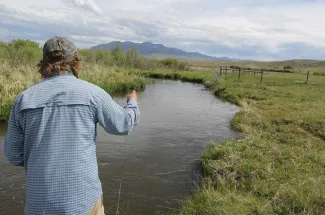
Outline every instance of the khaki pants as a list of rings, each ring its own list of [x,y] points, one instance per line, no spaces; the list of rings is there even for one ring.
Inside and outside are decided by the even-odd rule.
[[[104,210],[103,201],[103,197],[101,196],[95,203],[94,207],[91,210],[88,215],[105,215]]]

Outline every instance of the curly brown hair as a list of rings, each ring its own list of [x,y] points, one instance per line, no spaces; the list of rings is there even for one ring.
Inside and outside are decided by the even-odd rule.
[[[59,75],[64,73],[65,71],[69,71],[73,73],[74,76],[78,77],[80,69],[80,62],[81,60],[78,54],[77,54],[72,58],[68,60],[64,59],[63,54],[61,51],[55,51],[48,54],[50,55],[40,61],[38,65],[40,74],[41,74],[43,78],[47,78],[51,77],[55,74]]]

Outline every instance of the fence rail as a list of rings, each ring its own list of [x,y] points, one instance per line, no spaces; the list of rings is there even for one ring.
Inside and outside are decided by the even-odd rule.
[[[260,77],[259,80],[260,83],[264,83],[266,74],[279,74],[291,76],[290,75],[297,77],[297,75],[306,77],[299,81],[301,81],[301,83],[308,84],[310,83],[310,71],[306,72],[308,73],[297,72],[286,70],[282,70],[262,69],[242,68],[236,67],[226,67],[225,66],[218,68],[220,69],[214,72],[220,77],[224,77],[231,76],[235,77],[237,73],[237,79],[239,80],[243,80],[246,76],[250,75],[256,78],[258,76]],[[325,84],[325,78],[323,78],[324,80],[324,86]]]

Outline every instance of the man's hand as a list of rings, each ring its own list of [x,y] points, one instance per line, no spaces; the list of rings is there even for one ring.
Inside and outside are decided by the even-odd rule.
[[[132,98],[136,100],[137,102],[138,98],[138,97],[135,90],[133,92],[127,96],[127,101],[128,101]]]

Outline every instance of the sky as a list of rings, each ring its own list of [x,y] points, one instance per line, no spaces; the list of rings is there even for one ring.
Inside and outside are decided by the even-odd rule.
[[[48,39],[54,36],[61,36],[70,39],[80,48],[87,48],[100,44],[115,41],[150,42],[162,44],[167,46],[218,57],[227,57],[245,60],[275,60],[298,59],[314,59],[325,60],[325,1],[313,0],[179,0],[43,0],[0,0],[0,40],[7,42],[13,39],[31,39],[43,44]]]

